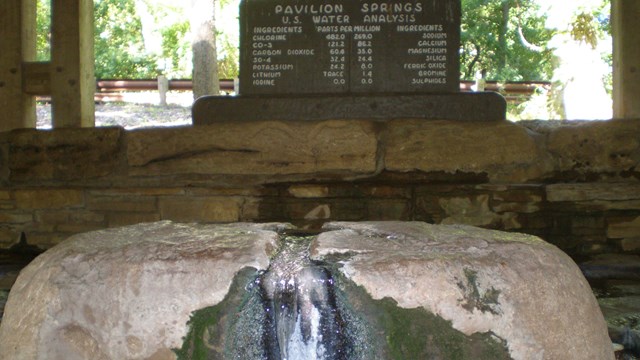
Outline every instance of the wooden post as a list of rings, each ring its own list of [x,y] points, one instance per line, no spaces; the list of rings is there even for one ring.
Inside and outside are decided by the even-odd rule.
[[[613,104],[614,118],[631,118],[640,119],[640,32],[637,23],[640,18],[640,1],[626,0],[612,0],[612,6],[613,56]]]
[[[93,8],[93,0],[52,0],[51,74],[52,108],[53,127],[91,127],[95,125],[95,109],[94,98],[95,90],[93,30],[94,13]]]
[[[36,48],[35,30],[36,26],[36,0],[0,0],[0,7],[0,131],[7,131],[18,128],[34,128],[36,124],[36,115],[35,98],[23,91],[24,76],[22,62],[35,60]]]

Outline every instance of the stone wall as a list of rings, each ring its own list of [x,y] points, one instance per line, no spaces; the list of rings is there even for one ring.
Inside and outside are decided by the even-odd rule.
[[[288,221],[300,226],[317,227],[326,221],[415,220],[446,224],[461,223],[538,235],[574,255],[610,252],[640,252],[640,120],[621,120],[601,122],[467,122],[396,120],[387,122],[337,120],[314,122],[262,122],[222,123],[198,127],[158,128],[127,131],[117,128],[60,129],[51,131],[17,130],[0,134],[0,248],[11,247],[24,235],[28,243],[47,248],[74,234],[91,230],[166,219],[183,222]]]

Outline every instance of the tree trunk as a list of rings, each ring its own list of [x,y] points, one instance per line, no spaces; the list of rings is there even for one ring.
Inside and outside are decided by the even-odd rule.
[[[190,22],[192,37],[193,65],[193,91],[194,99],[207,95],[218,95],[220,91],[219,84],[217,60],[217,52],[215,40],[215,0],[192,0],[192,10]]]
[[[504,0],[501,7],[502,12],[501,27],[499,35],[499,50],[497,64],[499,69],[502,70],[506,66],[508,49],[507,48],[507,35],[509,28],[509,18],[511,6],[510,0]]]

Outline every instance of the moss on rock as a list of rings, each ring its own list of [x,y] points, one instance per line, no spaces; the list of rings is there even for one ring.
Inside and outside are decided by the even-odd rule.
[[[475,334],[468,336],[453,328],[451,323],[429,312],[423,308],[407,309],[400,308],[392,299],[375,300],[362,288],[344,276],[334,264],[322,264],[332,271],[338,303],[337,310],[342,314],[347,325],[343,336],[356,339],[348,353],[343,355],[345,360],[366,359],[472,359],[483,360],[510,359],[506,343],[492,334]],[[270,359],[271,347],[277,345],[269,343],[269,337],[265,335],[270,326],[256,281],[259,275],[254,269],[244,269],[235,278],[228,295],[220,304],[194,312],[189,323],[190,330],[181,348],[174,350],[180,359],[234,359],[240,357],[244,359]]]

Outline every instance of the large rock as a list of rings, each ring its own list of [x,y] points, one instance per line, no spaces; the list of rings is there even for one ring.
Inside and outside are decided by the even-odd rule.
[[[0,359],[118,359],[176,359],[173,349],[180,348],[188,331],[188,322],[192,313],[222,303],[236,276],[244,268],[267,269],[279,237],[277,230],[287,226],[277,224],[191,225],[160,222],[89,233],[73,237],[40,256],[21,273],[10,295],[0,330]],[[391,298],[402,308],[424,310],[450,322],[452,327],[466,335],[493,334],[503,340],[512,359],[614,359],[604,320],[588,284],[575,264],[560,250],[535,237],[460,226],[429,225],[424,223],[387,222],[383,223],[331,223],[311,244],[313,258],[342,263],[341,272],[376,299]],[[435,337],[421,332],[410,336],[432,343]]]
[[[454,328],[468,334],[490,332],[505,340],[511,356],[515,359],[613,359],[614,355],[604,319],[589,285],[574,262],[559,249],[533,236],[487,230],[466,226],[441,226],[422,223],[332,223],[325,226],[325,231],[318,238],[312,255],[318,259],[342,254],[351,255],[341,270],[357,284],[364,287],[374,299],[393,298],[403,308],[423,308],[451,322]]]
[[[22,271],[10,294],[0,329],[0,359],[12,360],[51,359],[71,360],[76,359],[175,359],[172,348],[179,348],[187,331],[187,323],[193,311],[219,303],[224,298],[236,273],[247,266],[265,270],[277,238],[276,225],[185,225],[166,222],[158,222],[77,235],[44,253]]]

